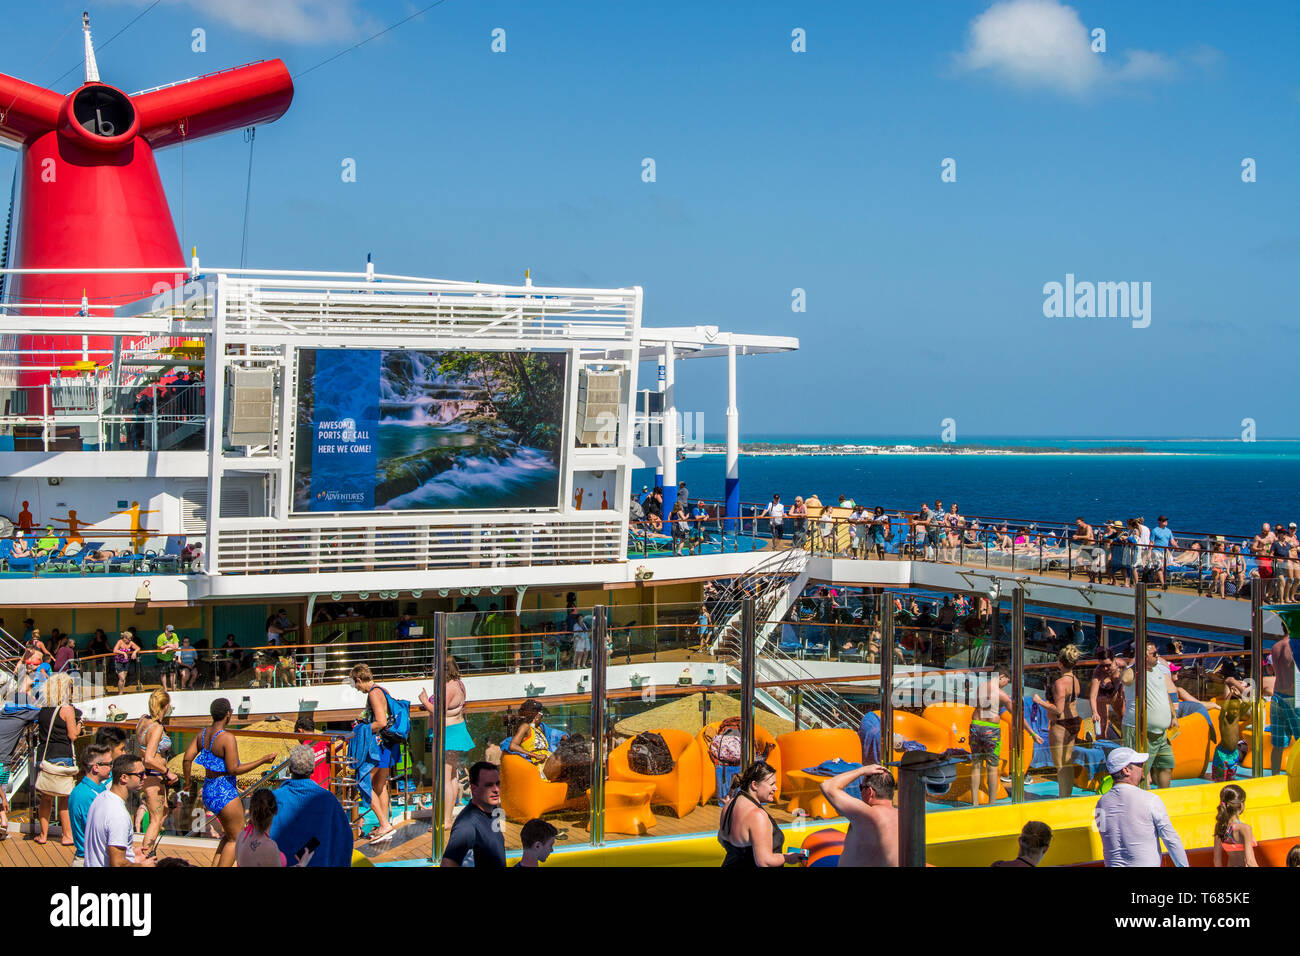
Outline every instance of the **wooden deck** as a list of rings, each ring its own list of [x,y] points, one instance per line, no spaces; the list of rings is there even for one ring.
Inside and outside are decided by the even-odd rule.
[[[74,847],[61,845],[58,836],[51,834],[49,842],[44,845],[38,844],[30,835],[10,831],[7,839],[0,841],[0,869],[15,867],[50,867],[67,868],[71,866]],[[164,840],[159,849],[159,857],[179,857],[196,866],[210,866],[214,847],[207,845],[188,847]],[[140,854],[140,844],[136,843],[136,854]]]

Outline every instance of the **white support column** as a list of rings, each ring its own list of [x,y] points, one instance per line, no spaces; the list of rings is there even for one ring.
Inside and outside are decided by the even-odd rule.
[[[738,472],[738,422],[736,356],[736,345],[729,338],[727,355],[728,393],[728,402],[726,410],[726,468],[724,489],[725,515],[729,520],[739,516],[740,510],[739,477]],[[724,527],[728,530],[736,530],[736,521],[728,521]]]
[[[657,389],[660,396],[660,411],[661,423],[659,432],[660,446],[660,460],[656,468],[656,486],[664,487],[664,472],[662,456],[664,437],[664,427],[662,423],[666,417],[666,379],[667,373],[666,369],[667,357],[662,357],[659,362],[657,372]],[[649,415],[649,407],[647,407],[647,415]],[[650,437],[648,434],[647,443]]]
[[[671,341],[664,344],[664,405],[661,450],[663,497],[663,516],[666,520],[676,499],[677,479],[676,459],[677,455],[677,417],[675,401],[675,390],[674,347]]]
[[[228,279],[225,275],[218,274],[214,296],[214,311],[211,335],[207,339],[205,351],[205,369],[208,465],[207,500],[207,538],[203,562],[204,571],[208,574],[219,573],[218,545],[222,478],[224,466],[224,407],[226,375],[224,326],[225,322]]]

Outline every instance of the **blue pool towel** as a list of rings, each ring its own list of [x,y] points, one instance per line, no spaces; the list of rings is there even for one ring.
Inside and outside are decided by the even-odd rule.
[[[832,777],[865,766],[862,764],[845,761],[839,758],[825,761],[815,767],[804,768],[805,772],[818,776]],[[856,799],[861,799],[861,791],[860,780],[854,780],[844,791]]]
[[[879,763],[881,759],[882,743],[880,717],[875,711],[869,711],[863,716],[858,732],[861,742],[863,763]]]
[[[1110,741],[1095,740],[1092,745],[1086,745],[1082,742],[1077,742],[1072,752],[1071,763],[1078,765],[1083,767],[1089,779],[1095,776],[1104,765],[1105,759],[1109,752],[1119,746],[1118,742]]]

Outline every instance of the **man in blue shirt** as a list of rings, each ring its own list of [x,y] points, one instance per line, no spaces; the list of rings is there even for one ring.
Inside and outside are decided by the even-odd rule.
[[[85,775],[75,787],[68,799],[68,805],[74,842],[74,855],[72,867],[84,867],[85,839],[85,825],[92,801],[107,788],[111,774],[113,758],[110,747],[105,744],[93,743],[85,749],[82,759]]]
[[[1158,519],[1157,527],[1151,531],[1151,563],[1155,565],[1159,584],[1163,588],[1166,584],[1165,571],[1168,565],[1172,562],[1171,549],[1177,547],[1177,542],[1168,526],[1168,517],[1161,515]]]

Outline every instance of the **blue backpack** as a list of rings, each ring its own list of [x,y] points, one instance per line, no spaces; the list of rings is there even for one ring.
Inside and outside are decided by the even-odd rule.
[[[388,710],[388,722],[386,727],[382,729],[379,736],[382,744],[388,747],[408,744],[411,726],[410,719],[410,706],[408,701],[395,699],[388,693],[386,689],[380,688],[384,695]]]

